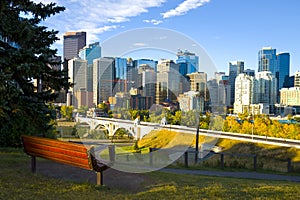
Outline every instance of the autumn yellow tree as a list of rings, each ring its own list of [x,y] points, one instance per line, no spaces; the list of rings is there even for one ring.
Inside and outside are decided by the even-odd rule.
[[[240,125],[238,121],[237,123],[236,117],[230,116],[229,115],[226,119],[226,123],[224,123],[224,129],[229,132],[239,133],[240,131],[241,125]]]
[[[248,134],[252,134],[252,132],[254,129],[253,125],[252,123],[248,121],[244,121],[241,126],[241,127],[240,133]]]

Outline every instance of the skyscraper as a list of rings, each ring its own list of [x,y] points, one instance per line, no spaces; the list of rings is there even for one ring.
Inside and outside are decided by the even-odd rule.
[[[153,68],[146,64],[142,64],[140,67],[139,65],[138,72],[137,86],[139,93],[143,96],[150,96],[154,99],[153,100],[155,99],[155,95],[156,75],[154,68]]]
[[[158,62],[154,60],[148,59],[136,59],[138,60],[134,60],[133,63],[135,66],[135,68],[139,68],[141,65],[146,64],[153,68],[155,71],[156,73],[157,69],[157,66]]]
[[[179,69],[179,65],[174,63],[172,60],[162,60],[157,66],[158,73],[157,74],[156,96],[156,104],[160,104],[162,102],[171,101],[176,100],[179,93],[180,79]]]
[[[98,41],[95,43],[90,44],[79,50],[79,56],[82,60],[86,60],[87,62],[87,91],[92,92],[93,90],[93,60],[101,57],[101,48]]]
[[[126,78],[127,82],[127,92],[131,90],[131,88],[136,88],[137,82],[138,73],[137,66],[136,67],[134,60],[133,62],[132,58],[127,58]]]
[[[206,97],[206,88],[207,78],[207,74],[204,72],[193,72],[195,73],[187,74],[187,75],[190,79],[190,90],[193,91],[198,91],[203,95],[201,96]]]
[[[262,72],[258,72],[255,76],[256,81],[255,94],[255,103],[258,103],[267,105],[269,108],[269,113],[272,113],[275,103],[277,103],[277,80],[274,76],[270,71],[264,71]]]
[[[93,64],[93,60],[101,57],[101,47],[98,41],[94,43],[90,44],[86,46],[81,49],[80,49],[78,54],[81,59],[89,61],[88,62],[88,64]]]
[[[249,111],[247,112],[250,113],[250,104],[253,104],[254,102],[254,95],[255,81],[253,76],[245,75],[247,74],[241,73],[243,74],[239,74],[236,78],[235,85],[235,94],[234,109],[234,113],[244,113],[245,111]]]
[[[63,56],[64,60],[69,60],[75,57],[78,57],[79,50],[86,46],[86,32],[66,32],[64,36],[63,37]]]
[[[74,58],[68,61],[69,70],[68,68],[69,79],[70,77],[69,81],[72,83],[74,83],[74,87],[70,88],[70,91],[73,92],[80,90],[80,88],[84,88],[87,89],[87,61],[79,59],[80,58]]]
[[[184,75],[199,71],[199,57],[194,54],[196,53],[192,53],[186,50],[185,51],[179,50],[178,50],[176,63],[179,64],[179,70],[182,75]]]
[[[300,87],[300,71],[297,71],[294,76],[294,87]]]
[[[103,102],[108,100],[108,98],[114,96],[113,92],[115,76],[115,59],[110,57],[102,57],[104,58],[99,58],[94,60],[93,63],[93,103],[96,105]]]
[[[86,60],[83,60],[79,58],[74,58],[68,61],[68,73],[70,78],[69,81],[74,84],[74,87],[70,89],[70,91],[69,95],[71,95],[72,99],[71,101],[73,106],[76,108],[80,108],[82,106],[87,106],[91,107],[92,105],[92,90],[88,90],[88,74],[87,70],[88,70],[87,64],[88,65]]]
[[[115,60],[115,80],[114,93],[119,92],[126,92],[128,91],[127,86],[127,75],[126,75],[128,70],[127,69],[127,59],[125,58],[116,57]]]
[[[246,69],[246,71],[245,69],[243,73],[247,75],[252,76],[254,77],[255,75],[255,70],[250,69]]]
[[[276,93],[277,96],[276,101],[279,102],[279,92],[281,88],[285,85],[285,81],[288,81],[289,74],[290,68],[290,54],[288,53],[284,53],[276,54],[276,49],[272,49],[272,47],[264,47],[259,51],[258,56],[258,63],[259,67],[258,68],[258,72],[266,71],[270,71],[277,80]]]
[[[258,72],[264,71],[268,71],[272,72],[275,77],[277,71],[278,71],[277,65],[276,54],[276,49],[272,49],[272,47],[264,47],[259,51],[258,56]]]
[[[232,106],[234,104],[235,96],[235,80],[237,76],[241,73],[243,73],[244,69],[244,62],[242,61],[232,61],[234,62],[229,62],[229,83],[231,91],[230,94],[230,105]]]
[[[279,53],[278,55],[277,53],[277,57],[278,73],[278,77],[276,77],[278,82],[278,90],[280,90],[284,86],[286,81],[288,81],[290,70],[290,54],[288,53]]]

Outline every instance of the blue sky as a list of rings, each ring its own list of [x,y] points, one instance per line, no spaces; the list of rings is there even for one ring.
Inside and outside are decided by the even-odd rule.
[[[300,70],[300,14],[299,10],[300,4],[300,0],[188,0],[74,0],[51,0],[53,2],[66,7],[66,11],[50,18],[45,21],[45,25],[52,29],[58,30],[60,39],[66,31],[87,31],[88,43],[97,42],[103,43],[110,38],[126,31],[139,28],[150,27],[163,28],[176,31],[192,39],[203,48],[210,57],[218,70],[228,72],[228,65],[229,61],[242,60],[246,63],[244,67],[257,70],[257,56],[259,49],[266,46],[270,46],[278,50],[276,52],[289,52],[291,55],[291,76],[295,71]],[[58,49],[61,56],[62,52],[62,39],[56,43],[54,47]],[[52,2],[49,0],[44,0],[43,3]],[[200,57],[200,72],[202,66]]]

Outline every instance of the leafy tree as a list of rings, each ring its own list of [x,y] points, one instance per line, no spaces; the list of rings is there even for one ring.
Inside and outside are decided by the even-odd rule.
[[[135,120],[139,115],[139,110],[129,110],[130,116],[131,116],[131,120]]]
[[[252,130],[254,134],[254,125],[248,121],[243,121],[242,125],[241,123],[241,128],[239,132],[241,133],[248,134],[252,134]]]
[[[50,121],[55,118],[55,112],[48,107],[47,103],[53,100],[57,97],[59,91],[63,88],[67,89],[70,85],[65,72],[54,69],[54,66],[62,64],[54,61],[57,50],[54,50],[49,47],[59,38],[56,37],[57,31],[51,30],[47,30],[47,27],[41,25],[42,21],[51,16],[64,10],[64,8],[52,3],[45,5],[41,3],[37,4],[29,0],[4,0],[0,2],[0,102],[0,146],[20,146],[20,134],[25,134],[49,136],[51,128]],[[34,82],[38,83],[35,86]]]
[[[288,114],[287,117],[290,122],[293,118],[293,115],[292,114]]]
[[[181,125],[191,127],[197,127],[197,123],[199,123],[199,113],[197,111],[191,110],[190,111],[184,112],[181,113]]]
[[[227,123],[225,124],[227,128],[228,132],[239,133],[240,131],[240,129],[241,125],[237,122],[236,117],[230,116],[229,115],[226,119]]]
[[[84,116],[89,109],[88,106],[81,106],[80,109],[79,107],[77,112],[81,114],[84,114]]]
[[[101,109],[107,113],[108,111],[108,105],[105,103],[103,102],[97,105],[97,107]]]
[[[175,125],[180,125],[181,123],[181,118],[182,112],[180,111],[176,111],[174,116],[173,117],[173,122],[171,122]]]
[[[63,105],[61,108],[61,113],[62,117],[68,120],[71,120],[72,119],[73,111],[74,107],[72,106],[67,106]]]
[[[224,120],[222,116],[217,116],[215,117],[211,120],[209,129],[212,130],[221,131],[223,130]]]
[[[243,113],[239,113],[238,115],[239,119],[243,121],[248,119],[249,118],[249,114],[247,109],[245,109]]]

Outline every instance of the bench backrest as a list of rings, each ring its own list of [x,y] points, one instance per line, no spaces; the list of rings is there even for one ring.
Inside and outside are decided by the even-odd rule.
[[[74,143],[61,141],[53,139],[38,137],[34,136],[22,135],[21,137],[22,139],[24,150],[28,155],[45,158],[51,160],[58,162],[75,166],[86,169],[93,169],[92,161],[89,150],[90,151],[87,147],[82,144],[78,144]]]

